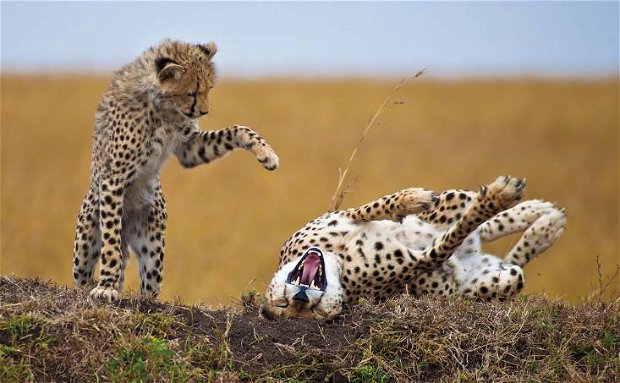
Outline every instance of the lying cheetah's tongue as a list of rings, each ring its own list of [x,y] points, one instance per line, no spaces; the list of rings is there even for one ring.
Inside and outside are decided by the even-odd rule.
[[[301,278],[300,283],[305,285],[310,286],[316,275],[319,269],[320,265],[320,259],[318,255],[311,253],[306,257],[303,267],[303,270]]]

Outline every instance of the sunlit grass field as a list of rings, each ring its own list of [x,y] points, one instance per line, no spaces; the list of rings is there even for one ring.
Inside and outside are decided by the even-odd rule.
[[[618,237],[619,191],[619,88],[617,79],[589,81],[516,79],[439,81],[422,78],[402,89],[397,98],[406,102],[386,110],[366,139],[350,172],[357,180],[342,207],[351,207],[405,187],[422,186],[438,191],[448,188],[475,188],[504,173],[527,178],[526,198],[547,198],[568,210],[568,228],[556,245],[526,267],[526,293],[543,293],[577,302],[598,287],[597,256],[605,284],[617,270],[619,260]],[[392,81],[366,80],[221,80],[212,92],[210,115],[199,122],[203,129],[215,129],[234,124],[248,125],[266,137],[281,157],[281,168],[275,172],[264,171],[249,153],[236,152],[215,163],[185,171],[173,157],[163,167],[162,181],[169,213],[162,299],[178,297],[184,302],[228,303],[245,289],[263,290],[276,268],[279,248],[292,232],[327,209],[337,184],[338,171],[345,163],[369,118],[393,87]],[[72,245],[76,213],[89,183],[92,124],[96,105],[110,78],[93,76],[1,76],[1,273],[39,277],[71,285]],[[514,236],[490,246],[492,251],[504,255],[517,240]],[[136,261],[130,261],[127,288],[137,289]],[[617,276],[610,286],[618,288]]]

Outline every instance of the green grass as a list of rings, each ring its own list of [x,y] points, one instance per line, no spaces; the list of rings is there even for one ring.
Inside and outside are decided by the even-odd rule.
[[[148,336],[143,338],[137,339],[127,346],[122,348],[116,357],[110,360],[106,364],[106,370],[111,381],[116,382],[129,382],[134,383],[153,381],[185,381],[197,375],[189,362],[177,360],[175,357],[175,352],[169,349],[166,341],[152,336]]]

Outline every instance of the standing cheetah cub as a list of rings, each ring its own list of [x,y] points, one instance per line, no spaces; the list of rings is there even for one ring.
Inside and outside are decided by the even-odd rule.
[[[555,242],[564,230],[566,220],[564,212],[550,203],[539,200],[520,201],[525,185],[524,180],[508,177],[500,177],[476,193],[464,190],[448,190],[437,195],[428,190],[413,188],[385,196],[360,207],[326,214],[310,222],[286,241],[280,253],[280,265],[267,289],[262,314],[266,317],[303,317],[330,319],[338,315],[347,304],[355,303],[361,298],[379,301],[407,291],[414,295],[452,296],[458,295],[479,299],[507,299],[518,293],[524,286],[523,267]],[[502,259],[483,251],[480,244],[520,231],[525,232],[511,251]]]
[[[184,168],[189,168],[213,161],[236,149],[244,149],[252,152],[263,167],[271,171],[278,167],[278,157],[269,145],[258,133],[247,127],[235,126],[216,131],[200,131],[196,120],[209,112],[208,94],[215,81],[215,71],[211,60],[216,52],[216,44],[190,44],[177,41],[165,40],[160,45],[150,48],[134,61],[118,70],[97,108],[94,127],[90,189],[85,197],[78,215],[74,247],[73,270],[74,283],[78,286],[92,286],[91,296],[111,301],[118,299],[123,286],[125,268],[130,246],[138,258],[142,295],[157,296],[161,286],[164,251],[164,236],[167,214],[159,179],[159,171],[164,161],[173,153]],[[100,259],[100,278],[96,286],[93,277],[93,269]]]

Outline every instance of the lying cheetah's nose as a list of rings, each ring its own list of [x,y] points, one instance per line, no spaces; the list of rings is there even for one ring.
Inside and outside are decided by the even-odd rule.
[[[309,303],[309,299],[307,295],[304,290],[300,290],[293,298],[293,300],[305,303]]]

